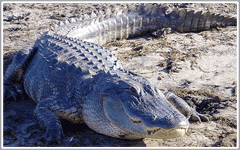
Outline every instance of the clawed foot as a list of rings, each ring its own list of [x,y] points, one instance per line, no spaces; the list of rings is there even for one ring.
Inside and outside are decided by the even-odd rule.
[[[206,117],[206,116],[199,113],[191,107],[181,98],[170,92],[164,92],[164,94],[168,101],[177,109],[188,119],[189,119],[195,122],[197,121],[201,122],[202,121],[209,121],[208,117]]]
[[[41,137],[40,136],[39,140],[44,142],[46,146],[52,146],[60,144],[62,140],[63,135],[63,131],[61,125],[61,123],[58,117],[53,113],[49,107],[50,106],[52,106],[52,100],[50,99],[47,99],[39,101],[34,112],[37,117],[38,118],[40,127],[46,130],[45,134]]]
[[[199,113],[193,109],[192,110],[192,114],[190,118],[192,122],[193,121],[196,122],[196,121],[203,122],[201,121],[205,122],[208,122],[209,121],[208,117],[204,115]]]
[[[24,99],[23,96],[22,85],[18,84],[15,84],[11,85],[4,85],[3,91],[4,93],[3,92],[4,98],[4,100],[11,98],[12,97],[16,102],[19,98],[20,95],[20,99]]]
[[[54,146],[58,145],[62,143],[63,133],[61,130],[50,130],[52,131],[47,130],[45,134],[42,136],[38,138],[38,140],[44,142],[45,146]]]
[[[41,122],[43,123],[43,124],[35,122],[25,124],[21,129],[22,130],[22,134],[24,134],[24,138],[28,139],[31,138],[36,138],[37,135],[37,137],[38,145],[45,146],[56,146],[62,143],[62,139],[64,135],[62,129],[61,125],[55,122],[56,123],[50,123],[50,124]],[[39,124],[40,126],[40,127],[44,129],[45,133],[44,135],[40,136],[38,135],[43,133],[39,130]]]

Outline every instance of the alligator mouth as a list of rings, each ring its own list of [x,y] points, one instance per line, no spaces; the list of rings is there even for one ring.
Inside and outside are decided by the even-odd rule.
[[[148,136],[147,136],[148,138],[163,139],[170,139],[184,136],[188,129],[188,126],[180,126],[182,127],[177,127],[169,129],[159,128],[148,128],[148,131],[147,129]]]

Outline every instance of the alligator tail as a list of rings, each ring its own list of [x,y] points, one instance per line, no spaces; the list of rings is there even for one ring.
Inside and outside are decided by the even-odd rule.
[[[128,39],[126,38],[137,36],[163,28],[170,28],[176,31],[181,32],[199,32],[207,30],[214,27],[237,26],[237,19],[233,17],[223,16],[219,14],[213,14],[208,12],[191,10],[184,8],[175,8],[169,11],[168,7],[159,6],[161,5],[143,4],[138,4],[140,5],[132,6],[128,5],[128,8],[116,10],[112,10],[108,9],[104,13],[100,12],[98,17],[94,12],[90,15],[85,15],[81,18],[77,20],[72,19],[61,24],[60,26],[53,29],[55,33],[65,36],[82,39],[80,40],[91,42],[102,45],[103,44],[120,39]]]

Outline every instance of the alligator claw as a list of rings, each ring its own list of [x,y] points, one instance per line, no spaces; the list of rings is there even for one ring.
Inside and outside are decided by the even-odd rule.
[[[3,93],[4,97],[4,100],[6,100],[12,97],[16,102],[18,99],[24,99],[23,94],[23,90],[22,92],[21,85],[19,84],[15,84],[11,85],[4,85]]]
[[[9,99],[11,97],[13,97],[16,102],[17,97],[17,93],[14,87],[15,86],[9,85],[4,85],[3,93],[4,95],[4,100]]]
[[[208,122],[209,120],[207,116],[201,114],[194,110],[192,110],[193,112],[190,118],[191,120],[195,122],[199,121],[200,122],[205,121],[203,122]]]
[[[61,144],[63,135],[63,132],[61,130],[57,130],[53,131],[54,130],[48,131],[47,129],[47,132],[42,136],[38,138],[38,141],[41,141],[45,143],[44,145],[47,146],[55,146]]]
[[[202,121],[207,122],[209,121],[208,117],[204,115],[200,114],[198,114],[200,117]]]

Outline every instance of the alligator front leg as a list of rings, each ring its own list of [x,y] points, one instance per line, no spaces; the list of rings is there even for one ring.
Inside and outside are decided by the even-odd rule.
[[[45,99],[38,102],[38,103],[34,111],[34,113],[37,117],[39,121],[39,123],[41,127],[46,129],[46,131],[42,138],[41,136],[39,139],[39,140],[44,139],[46,143],[45,145],[55,145],[61,143],[63,132],[59,118],[50,110],[52,110],[51,108],[53,105],[54,104],[52,99]]]
[[[209,119],[205,116],[199,113],[191,107],[182,99],[174,94],[170,92],[164,92],[164,94],[167,100],[177,109],[188,119],[191,119],[193,121],[209,121]]]
[[[12,97],[16,100],[19,98],[17,97],[20,93],[22,100],[23,98],[23,91],[24,89],[22,83],[22,78],[25,72],[28,65],[31,61],[35,54],[37,50],[36,48],[27,46],[18,51],[14,57],[12,62],[10,66],[8,67],[4,76],[3,83],[4,84],[3,89],[4,100],[6,100]]]

